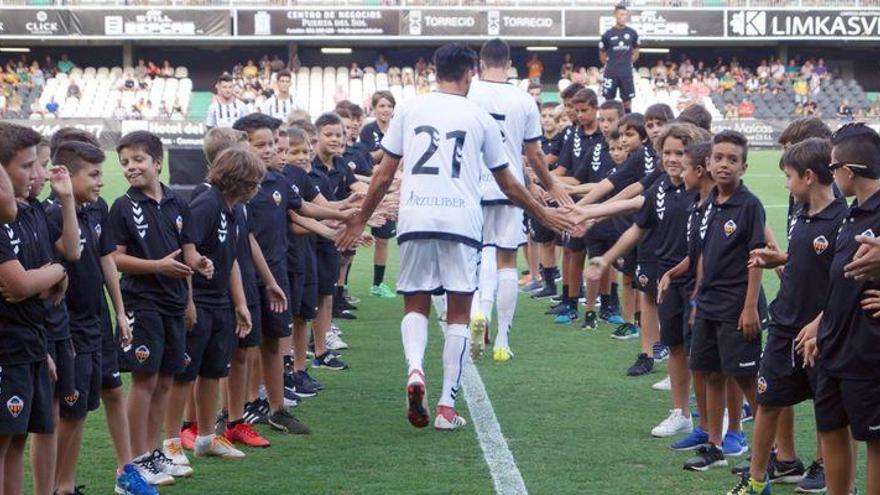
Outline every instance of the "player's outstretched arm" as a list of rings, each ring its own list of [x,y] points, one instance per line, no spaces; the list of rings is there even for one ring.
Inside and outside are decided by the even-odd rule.
[[[298,212],[299,215],[319,220],[329,219],[345,221],[353,214],[354,214],[356,210],[341,210],[320,205],[307,201],[303,201],[302,206]]]
[[[559,233],[569,232],[574,228],[574,223],[569,217],[567,208],[558,209],[545,207],[539,204],[506,166],[492,171],[495,180],[504,194],[516,205],[525,210],[534,218],[544,225]]]
[[[339,249],[345,250],[350,249],[356,245],[362,234],[365,226],[370,217],[385,195],[393,182],[395,173],[398,167],[399,159],[386,154],[379,165],[374,170],[373,179],[370,184],[366,196],[363,201],[360,211],[347,220],[344,228],[336,238],[336,244]]]
[[[614,186],[611,181],[606,178],[599,182],[582,198],[576,204],[580,206],[594,204],[600,201],[608,194],[614,190]]]
[[[542,150],[538,141],[531,141],[525,144],[526,157],[528,161],[544,188],[559,205],[571,205],[574,203],[569,194],[550,172],[546,162],[546,157]]]
[[[574,208],[574,219],[576,223],[581,223],[587,220],[622,216],[637,212],[642,208],[645,200],[644,196],[638,196],[624,201],[606,202],[596,205],[588,205],[588,207],[582,207],[578,206]]]

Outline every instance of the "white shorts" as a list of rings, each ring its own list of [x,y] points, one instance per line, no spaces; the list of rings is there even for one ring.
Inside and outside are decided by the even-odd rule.
[[[400,266],[397,284],[397,291],[402,294],[428,293],[438,295],[448,292],[466,294],[471,294],[477,291],[480,250],[475,247],[455,241],[438,239],[414,239],[399,244],[399,260]]]
[[[501,204],[503,205],[486,205],[482,207],[483,213],[483,246],[490,246],[502,249],[514,250],[527,243],[527,229],[524,222],[524,211],[516,206]]]

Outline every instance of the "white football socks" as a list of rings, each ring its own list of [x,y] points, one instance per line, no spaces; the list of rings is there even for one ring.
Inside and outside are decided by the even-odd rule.
[[[479,298],[475,298],[474,301],[479,303],[479,310],[487,319],[491,321],[491,314],[495,301],[498,279],[495,248],[484,248],[481,253],[481,262],[479,276]]]
[[[495,340],[495,347],[509,347],[508,335],[513,321],[516,307],[518,292],[518,287],[517,272],[516,268],[503,268],[498,271],[498,283],[496,307],[497,307],[497,332]]]
[[[449,324],[443,351],[443,383],[441,396],[438,405],[441,406],[454,407],[456,396],[460,387],[461,374],[465,359],[470,349],[467,324]]]
[[[414,369],[423,370],[423,359],[427,343],[428,333],[428,318],[420,313],[410,312],[403,317],[401,324],[401,334],[404,352],[408,367],[408,373],[413,371]]]

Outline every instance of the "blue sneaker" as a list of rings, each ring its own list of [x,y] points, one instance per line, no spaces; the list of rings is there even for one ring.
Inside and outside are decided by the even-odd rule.
[[[622,317],[622,316],[616,313],[615,313],[611,315],[610,315],[607,320],[608,323],[614,325],[621,325],[625,323],[625,321]]]
[[[694,450],[709,442],[708,433],[703,430],[698,426],[687,436],[671,444],[670,448],[677,451],[685,451]]]
[[[653,344],[652,348],[654,360],[657,362],[662,362],[666,361],[669,357],[670,353],[668,346],[663,344],[658,341]]]
[[[578,313],[576,307],[572,306],[567,312],[564,312],[557,315],[554,321],[555,324],[562,325],[568,325],[578,320]]]
[[[158,491],[150,485],[145,480],[133,465],[127,463],[123,468],[123,472],[117,477],[115,486],[114,493],[120,495],[158,495]]]
[[[745,434],[742,432],[728,431],[724,437],[722,443],[722,451],[725,456],[738,456],[748,452],[749,448]]]
[[[741,421],[743,423],[748,422],[753,420],[753,412],[749,402],[743,401]]]

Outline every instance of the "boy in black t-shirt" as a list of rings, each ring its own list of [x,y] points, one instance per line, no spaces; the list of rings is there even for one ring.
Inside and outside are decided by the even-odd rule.
[[[0,361],[2,381],[0,397],[0,469],[4,470],[4,488],[11,493],[22,493],[23,453],[29,433],[52,433],[54,429],[50,368],[54,368],[47,357],[45,317],[45,298],[56,303],[63,299],[67,284],[66,270],[61,264],[51,262],[51,243],[47,233],[40,234],[40,218],[46,219],[41,205],[27,202],[32,181],[39,174],[36,147],[41,140],[39,132],[3,121],[0,125],[0,161],[18,204],[13,210],[17,212],[15,220],[2,226],[5,235],[0,235],[0,328]],[[66,191],[57,191],[72,202],[69,179],[65,169],[57,168],[52,170],[52,183],[66,184]],[[42,486],[51,487],[52,480],[41,479]]]

